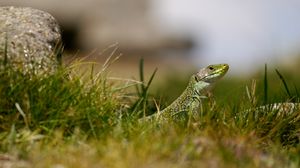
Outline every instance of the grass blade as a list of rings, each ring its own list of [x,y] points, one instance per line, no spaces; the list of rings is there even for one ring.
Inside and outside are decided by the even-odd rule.
[[[290,92],[287,84],[282,74],[276,69],[275,70],[278,76],[282,82],[284,86],[285,90],[288,95],[290,99],[293,99]]]
[[[267,104],[268,100],[268,85],[267,70],[267,64],[265,64],[264,79],[264,104]]]
[[[5,68],[6,68],[8,61],[8,51],[7,50],[8,46],[7,42],[8,44],[8,38],[6,33],[5,38],[4,53],[4,63],[3,63]]]
[[[144,79],[144,59],[142,58],[140,59],[139,70],[140,80],[142,83],[141,88],[141,92],[144,92],[145,88]]]
[[[148,92],[148,90],[151,84],[156,73],[158,69],[156,68],[152,74],[146,86],[144,91],[147,92]]]
[[[296,97],[299,97],[299,92],[296,85],[294,85],[295,90],[296,94]]]

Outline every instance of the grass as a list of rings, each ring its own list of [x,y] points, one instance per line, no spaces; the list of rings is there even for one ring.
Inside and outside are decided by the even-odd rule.
[[[262,82],[253,81],[250,85],[232,79],[221,81],[216,88],[215,97],[204,102],[203,110],[198,118],[193,119],[189,122],[171,122],[165,123],[149,122],[141,123],[137,121],[142,116],[155,112],[156,106],[153,100],[155,96],[149,94],[149,88],[155,77],[156,69],[147,81],[143,71],[143,61],[140,62],[140,81],[135,81],[123,79],[118,81],[108,76],[107,69],[113,61],[107,61],[100,72],[95,73],[92,63],[89,70],[81,72],[80,64],[91,64],[87,62],[76,62],[67,67],[59,69],[55,74],[43,76],[27,76],[20,72],[13,70],[5,63],[5,71],[0,71],[0,167],[10,165],[14,167],[300,167],[300,147],[299,143],[300,133],[300,115],[299,110],[293,113],[280,114],[275,110],[267,110],[263,111],[249,110],[262,104],[280,101],[299,101],[299,95],[296,88],[291,90],[288,86],[288,82],[278,70],[276,70],[279,77],[274,81],[269,79],[266,66]],[[272,83],[279,83],[280,93],[273,89]],[[234,95],[233,94],[233,86],[237,88]],[[136,91],[132,91],[131,87],[136,87]]]

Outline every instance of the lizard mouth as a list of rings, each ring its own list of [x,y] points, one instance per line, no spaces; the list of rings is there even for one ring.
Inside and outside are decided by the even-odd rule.
[[[214,71],[214,74],[218,74],[222,76],[224,76],[227,72],[229,69],[229,65],[227,64],[221,64],[221,68],[217,69],[215,73]]]

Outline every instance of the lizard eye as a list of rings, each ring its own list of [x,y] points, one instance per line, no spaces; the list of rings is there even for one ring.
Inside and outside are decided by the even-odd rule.
[[[194,77],[196,82],[199,82],[199,80],[197,76]]]
[[[213,70],[215,69],[211,66],[209,66],[209,70]]]

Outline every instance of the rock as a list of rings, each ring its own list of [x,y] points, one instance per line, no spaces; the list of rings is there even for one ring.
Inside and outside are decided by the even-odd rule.
[[[48,13],[36,9],[25,7],[15,7],[12,6],[8,7],[0,7],[0,59],[1,63],[0,65],[3,70],[4,64],[9,64],[14,70],[18,70],[26,74],[34,75],[45,74],[49,74],[55,72],[59,64],[58,55],[57,53],[60,49],[61,39],[60,28],[55,18]]]

